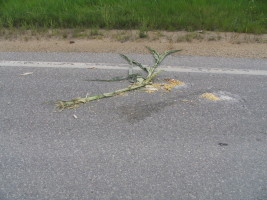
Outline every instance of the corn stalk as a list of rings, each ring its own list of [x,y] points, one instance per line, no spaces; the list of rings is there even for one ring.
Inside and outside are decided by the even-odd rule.
[[[136,61],[131,59],[125,55],[124,54],[120,54],[130,65],[129,69],[128,76],[124,78],[120,78],[108,80],[98,80],[101,81],[113,81],[127,79],[132,83],[126,88],[121,89],[111,92],[96,95],[87,97],[80,97],[73,99],[65,101],[63,100],[56,101],[56,107],[61,110],[68,108],[68,109],[77,107],[81,104],[87,103],[87,102],[104,98],[111,97],[130,91],[142,88],[143,87],[152,83],[152,80],[163,70],[157,71],[158,67],[167,56],[171,54],[182,50],[170,50],[163,52],[165,53],[160,54],[155,50],[149,47],[147,47],[147,48],[153,56],[155,61],[154,65],[150,66],[145,66],[140,63]],[[141,69],[146,73],[146,76],[144,77],[139,74],[134,74],[133,71],[133,67],[134,65],[139,67]]]

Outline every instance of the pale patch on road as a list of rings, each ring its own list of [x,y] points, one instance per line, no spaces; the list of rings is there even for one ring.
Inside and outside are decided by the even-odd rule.
[[[209,92],[203,93],[201,96],[200,94],[200,98],[212,101],[224,101],[237,102],[241,100],[241,98],[237,95],[229,93],[231,92],[222,91],[218,91],[216,92]]]

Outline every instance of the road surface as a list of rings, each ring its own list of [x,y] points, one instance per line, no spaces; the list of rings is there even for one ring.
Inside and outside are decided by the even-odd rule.
[[[127,86],[128,82],[116,82],[112,83],[85,81],[89,79],[109,78],[126,74],[127,65],[117,54],[71,53],[2,53],[0,59],[0,200],[76,200],[99,199],[139,199],[224,200],[267,200],[267,119],[267,59],[196,57],[174,55],[168,57],[161,67],[165,69],[157,81],[167,78],[174,78],[185,82],[185,86],[174,88],[171,92],[159,91],[152,93],[141,91],[130,92],[128,95],[118,96],[88,103],[76,109],[55,112],[54,106],[51,100],[66,99],[106,92]],[[147,64],[151,63],[151,56],[131,54],[129,56]],[[200,97],[207,92],[219,96],[220,100],[214,101]]]

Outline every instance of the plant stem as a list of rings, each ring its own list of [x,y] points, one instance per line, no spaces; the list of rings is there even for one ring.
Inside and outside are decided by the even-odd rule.
[[[61,110],[68,108],[75,108],[79,106],[81,104],[87,103],[87,102],[104,98],[112,97],[120,94],[124,92],[128,92],[129,91],[138,89],[147,85],[150,84],[151,81],[160,71],[149,76],[140,83],[137,83],[129,86],[129,87],[117,90],[113,92],[110,92],[97,95],[88,97],[81,98],[77,98],[67,101],[57,101],[55,106]]]

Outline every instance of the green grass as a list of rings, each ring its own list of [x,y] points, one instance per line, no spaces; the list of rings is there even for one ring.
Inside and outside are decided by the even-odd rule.
[[[87,28],[122,29],[157,30],[184,30],[191,31],[196,30],[227,31],[257,33],[267,33],[267,0],[0,0],[0,27],[11,28],[23,28],[27,29],[42,28],[76,28],[80,27]]]

